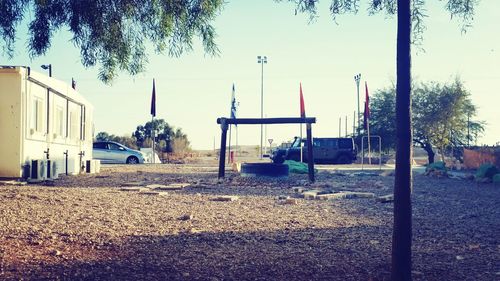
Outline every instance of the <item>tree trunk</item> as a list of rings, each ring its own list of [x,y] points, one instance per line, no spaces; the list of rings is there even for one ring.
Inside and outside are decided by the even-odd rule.
[[[392,250],[392,265],[391,274],[392,280],[411,280],[411,251],[412,229],[411,192],[412,187],[411,168],[412,133],[411,116],[411,12],[410,4],[412,2],[408,0],[398,0],[398,4],[397,59],[396,112],[396,127],[397,131],[396,146],[396,163],[394,197],[394,220]]]
[[[421,147],[427,152],[428,156],[428,162],[429,164],[434,163],[435,154],[433,150],[432,145],[430,143],[426,143]]]

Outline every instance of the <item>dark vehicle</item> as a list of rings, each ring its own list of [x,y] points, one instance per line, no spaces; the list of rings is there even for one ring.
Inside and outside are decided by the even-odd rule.
[[[320,164],[351,164],[356,158],[357,152],[353,138],[313,138],[313,152],[314,162]],[[307,155],[307,144],[304,139],[297,137],[296,136],[290,148],[279,148],[273,151],[271,158],[274,163],[282,163],[286,160],[292,160],[300,162],[300,150],[302,149],[303,156],[302,157],[304,162],[308,162]]]

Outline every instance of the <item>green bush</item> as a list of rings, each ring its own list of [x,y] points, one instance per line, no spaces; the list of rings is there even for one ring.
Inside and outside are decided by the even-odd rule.
[[[426,171],[447,171],[446,165],[445,163],[441,161],[436,161],[438,162],[431,163],[426,167]]]
[[[497,167],[496,167],[492,164],[482,164],[477,171],[475,175],[475,178],[478,179],[486,178],[493,179],[493,176],[499,173],[500,173],[500,172]]]

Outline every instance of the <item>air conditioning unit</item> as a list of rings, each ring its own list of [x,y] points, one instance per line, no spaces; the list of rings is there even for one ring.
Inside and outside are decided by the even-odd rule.
[[[47,166],[47,162],[44,160],[37,159],[39,160],[33,160],[31,161],[30,172],[30,176],[29,181],[32,182],[39,182],[45,180],[47,175],[47,169],[46,171]]]
[[[48,160],[46,161],[47,165],[47,171],[46,175],[47,179],[57,179],[58,177],[59,172],[58,170],[59,168],[56,161],[52,160]]]
[[[85,172],[88,173],[99,173],[100,171],[100,160],[86,160],[85,165]]]

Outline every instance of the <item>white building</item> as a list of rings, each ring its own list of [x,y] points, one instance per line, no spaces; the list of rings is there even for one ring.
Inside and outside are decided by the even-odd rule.
[[[33,71],[29,67],[11,66],[0,66],[0,177],[9,178],[53,178],[62,173],[76,174],[81,171],[83,163],[92,158],[92,118],[93,106],[69,85],[61,81]]]

